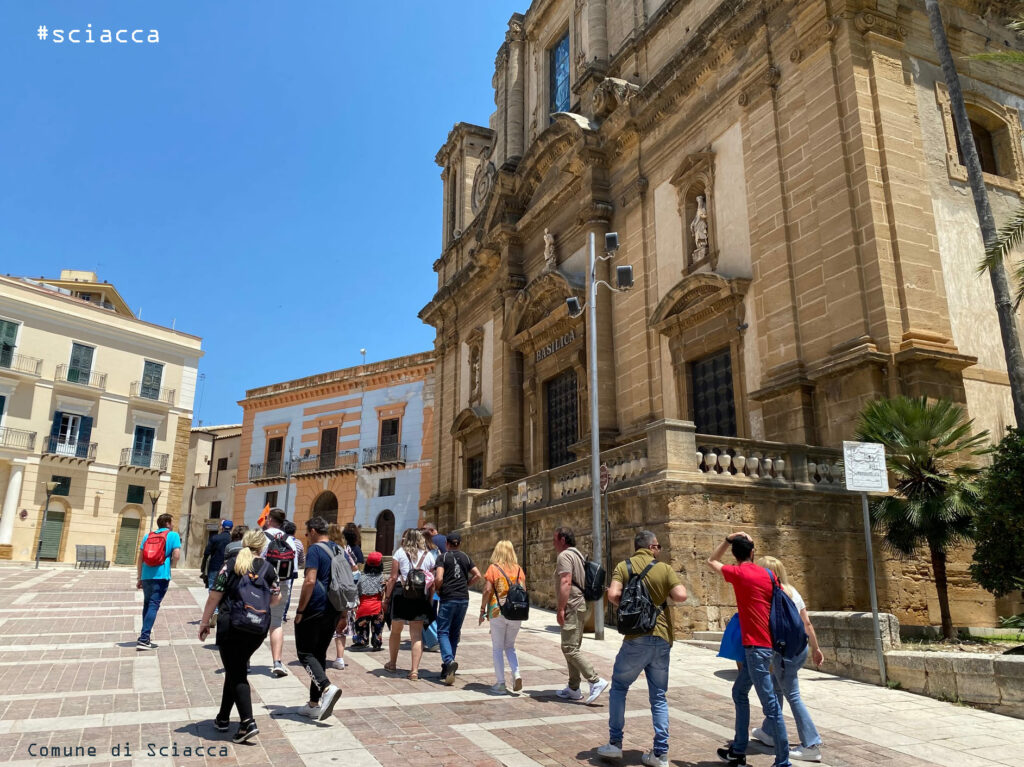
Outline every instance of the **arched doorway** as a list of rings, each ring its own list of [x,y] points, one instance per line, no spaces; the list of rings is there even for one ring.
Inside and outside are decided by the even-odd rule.
[[[329,523],[336,523],[338,516],[338,501],[336,496],[330,491],[326,491],[317,496],[312,507],[311,517],[320,516],[324,518]]]
[[[141,527],[141,520],[139,510],[133,507],[128,507],[122,513],[116,543],[114,563],[120,565],[132,565],[136,563],[137,551],[139,544],[139,534]]]
[[[375,526],[376,532],[375,551],[379,552],[384,556],[389,556],[393,554],[394,547],[395,525],[395,517],[391,510],[384,510],[378,515]]]

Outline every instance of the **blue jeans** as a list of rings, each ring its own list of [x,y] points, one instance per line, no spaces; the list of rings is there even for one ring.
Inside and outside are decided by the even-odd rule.
[[[469,604],[468,600],[453,601],[449,600],[444,600],[439,602],[437,613],[437,632],[443,664],[448,664],[453,661],[461,638],[461,630]]]
[[[139,641],[146,642],[150,641],[150,636],[161,603],[167,591],[169,584],[169,580],[162,579],[142,580],[144,598],[143,603],[143,621]]]
[[[208,590],[212,589],[218,573],[211,573],[207,575],[208,586]]]
[[[781,655],[777,653],[773,654],[772,673],[774,686],[780,705],[783,697],[788,700],[795,720],[801,744],[806,747],[821,745],[821,738],[800,695],[798,680],[798,673],[804,664],[809,652],[809,646],[797,657],[784,663]],[[774,737],[774,728],[771,720],[765,719],[761,728],[768,735]]]
[[[629,688],[643,670],[646,676],[654,730],[653,753],[659,757],[668,753],[669,715],[666,697],[667,690],[671,645],[663,639],[649,635],[623,641],[615,661],[611,683],[609,705],[609,742],[622,747],[626,697]]]
[[[770,648],[744,646],[745,662],[732,688],[732,696],[735,708],[735,734],[732,748],[734,753],[745,755],[749,741],[750,708],[749,699],[749,691],[753,685],[759,698],[766,721],[771,723],[775,744],[775,767],[790,767],[789,750],[785,725],[780,704],[774,689],[769,668],[773,653]]]

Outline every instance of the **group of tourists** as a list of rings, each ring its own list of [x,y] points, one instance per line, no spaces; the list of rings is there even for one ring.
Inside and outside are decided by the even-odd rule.
[[[227,732],[233,707],[241,720],[233,741],[243,743],[258,734],[247,676],[252,655],[269,636],[273,676],[282,677],[289,673],[283,662],[283,628],[295,580],[300,584],[293,617],[297,658],[310,677],[309,699],[298,713],[322,721],[330,716],[343,690],[327,676],[327,654],[333,639],[337,655],[330,668],[345,669],[345,644],[368,650],[383,650],[383,627],[390,626],[385,672],[398,673],[403,630],[409,626],[410,652],[407,679],[418,680],[426,628],[435,630],[442,658],[439,678],[446,686],[455,683],[462,627],[470,604],[469,586],[483,579],[478,625],[489,622],[495,678],[491,693],[515,695],[524,688],[515,642],[529,610],[526,576],[510,540],[496,542],[484,575],[464,551],[459,533],[440,534],[432,523],[405,530],[386,575],[380,551],[363,556],[356,525],[338,526],[316,516],[306,522],[306,546],[295,537],[295,526],[275,507],[261,518],[262,526],[242,532],[225,520],[205,551],[202,572],[209,594],[199,625],[199,639],[204,642],[213,630],[225,670],[221,706],[213,724]],[[643,530],[635,534],[633,555],[616,566],[606,591],[603,569],[577,550],[573,529],[561,526],[554,532],[556,615],[569,680],[557,697],[591,704],[609,688],[609,741],[596,750],[603,759],[621,759],[627,690],[642,672],[646,676],[654,731],[653,747],[640,760],[650,767],[667,767],[669,745],[668,674],[674,634],[668,604],[686,602],[687,591],[673,567],[657,560],[662,549],[654,532]],[[791,759],[820,762],[820,737],[800,697],[797,674],[809,655],[817,666],[824,660],[801,595],[790,585],[782,562],[769,556],[753,560],[754,542],[745,532],[731,533],[708,558],[707,565],[734,587],[737,605],[735,649],[720,653],[737,661],[738,670],[732,693],[735,709],[735,736],[717,755],[727,765],[744,765],[751,738],[775,750],[775,767],[789,767]],[[180,538],[170,529],[171,515],[160,515],[157,530],[147,535],[140,547],[138,587],[144,592],[142,632],[136,644],[139,651],[156,648],[149,635],[180,550]],[[609,682],[598,674],[581,650],[588,602],[605,597],[617,610],[617,627],[624,636]],[[790,748],[781,704],[790,701],[801,744]],[[764,716],[761,726],[749,731],[751,687],[758,696]],[[737,564],[720,561],[729,548]],[[789,631],[783,643],[772,632]]]

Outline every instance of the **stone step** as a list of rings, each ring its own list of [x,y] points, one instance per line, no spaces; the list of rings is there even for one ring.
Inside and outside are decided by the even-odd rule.
[[[690,640],[683,640],[683,643],[693,647],[697,647],[718,652],[721,642],[715,641],[692,639]]]
[[[695,631],[692,638],[696,640],[721,642],[724,632],[720,631]]]

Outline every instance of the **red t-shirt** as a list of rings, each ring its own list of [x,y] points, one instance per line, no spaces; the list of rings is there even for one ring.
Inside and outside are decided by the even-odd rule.
[[[769,621],[773,588],[768,571],[750,562],[745,562],[739,565],[723,565],[722,574],[726,581],[732,584],[736,595],[741,631],[741,639],[743,646],[772,648]]]

